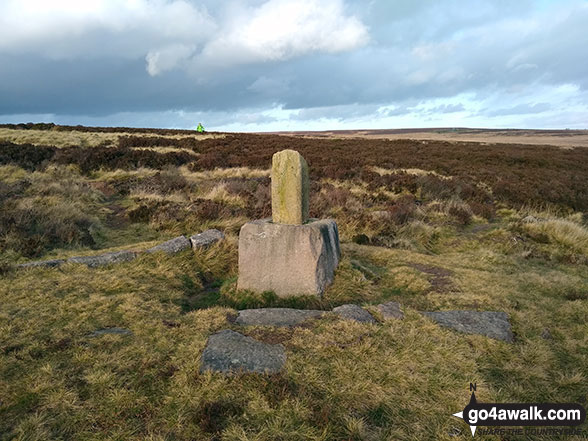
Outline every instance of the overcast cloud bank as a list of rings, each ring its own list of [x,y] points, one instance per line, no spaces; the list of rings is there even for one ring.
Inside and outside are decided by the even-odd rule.
[[[252,0],[245,1],[125,0],[66,1],[6,0],[0,3],[0,122],[49,121],[66,124],[149,126],[192,128],[201,120],[207,128],[218,130],[274,130],[450,126],[560,128],[588,128],[588,31],[588,0],[547,1],[465,0],[434,1]]]

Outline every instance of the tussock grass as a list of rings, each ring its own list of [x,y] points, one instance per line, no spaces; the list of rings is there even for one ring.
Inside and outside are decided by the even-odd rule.
[[[183,152],[187,153],[196,157],[198,156],[198,153],[190,149],[164,146],[158,146],[156,147],[133,147],[134,150],[149,150],[161,153],[179,152]]]
[[[154,169],[144,168],[146,167],[141,167],[134,170],[124,170],[120,169],[112,170],[108,170],[100,169],[90,174],[90,177],[97,182],[103,181],[105,182],[121,180],[132,178],[141,178],[150,177],[156,174],[158,171]]]
[[[20,167],[12,165],[4,165],[0,167],[0,181],[8,184],[20,181],[26,177],[28,173],[26,170]]]
[[[163,194],[156,192],[151,192],[140,189],[132,189],[129,194],[131,198],[139,200],[166,201],[172,202],[181,203],[189,201],[189,197],[185,193],[177,192]]]
[[[64,147],[74,145],[85,147],[94,147],[102,144],[115,146],[119,134],[115,133],[82,132],[68,131],[28,130],[15,130],[4,128],[0,128],[0,140],[10,141],[19,144],[23,144],[28,143],[36,145],[52,145],[58,147]]]
[[[547,243],[551,245],[549,253],[555,257],[569,259],[573,261],[580,260],[586,262],[588,259],[588,229],[584,226],[568,220],[556,219],[551,219],[543,221],[523,224],[521,229],[525,232],[533,239],[541,243]]]
[[[240,207],[244,207],[245,203],[243,199],[237,195],[231,194],[227,189],[227,183],[222,182],[212,187],[209,191],[201,195],[202,198],[226,204]]]

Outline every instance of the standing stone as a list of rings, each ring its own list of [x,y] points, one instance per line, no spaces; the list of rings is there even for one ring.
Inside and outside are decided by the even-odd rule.
[[[257,292],[272,291],[281,297],[297,295],[322,295],[326,287],[333,282],[335,269],[339,263],[340,251],[338,231],[336,223],[332,220],[308,219],[309,187],[308,167],[305,160],[297,151],[285,150],[274,154],[272,161],[272,219],[266,219],[249,222],[242,226],[239,236],[239,269],[238,288]]]
[[[306,161],[297,151],[291,150],[283,150],[273,155],[272,162],[271,182],[272,196],[272,218],[274,223],[297,225],[301,225],[308,221],[309,211],[309,178],[308,167]]]

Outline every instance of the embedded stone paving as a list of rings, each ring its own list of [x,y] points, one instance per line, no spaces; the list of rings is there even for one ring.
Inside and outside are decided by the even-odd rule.
[[[187,249],[191,248],[191,243],[189,239],[182,235],[178,237],[171,239],[146,250],[147,253],[163,252],[167,254],[173,254],[178,253]]]
[[[367,311],[359,306],[354,304],[345,304],[337,307],[333,309],[333,312],[340,317],[347,320],[352,320],[363,323],[376,323],[376,321],[372,315]]]
[[[404,314],[398,302],[391,301],[386,303],[377,305],[377,308],[380,313],[384,319],[404,319]]]
[[[251,372],[271,374],[278,373],[283,367],[286,361],[286,355],[284,347],[280,344],[275,345],[263,343],[231,330],[222,330],[210,336],[201,357],[200,373],[210,371],[233,374],[241,372]]]
[[[65,261],[64,259],[51,259],[53,260],[41,261],[35,261],[16,265],[17,268],[21,268],[23,269],[30,268],[45,267],[50,268],[57,267],[66,262]]]
[[[193,249],[206,248],[215,243],[225,238],[225,235],[221,231],[214,229],[210,229],[201,233],[193,235],[190,238],[191,245]]]
[[[130,261],[134,259],[143,252],[139,251],[128,251],[122,251],[110,252],[97,255],[72,257],[68,259],[55,259],[43,261],[35,261],[14,265],[18,269],[26,269],[43,267],[52,268],[58,267],[67,262],[84,264],[91,268],[107,265]],[[220,240],[224,239],[224,234],[218,230],[212,229],[193,236],[189,239],[184,236],[180,236],[157,245],[145,251],[145,253],[153,253],[158,251],[162,251],[168,254],[175,254],[191,247],[195,249],[207,247]]]
[[[328,311],[314,310],[302,310],[287,308],[261,308],[255,309],[241,310],[235,321],[236,324],[247,326],[248,325],[283,326],[292,326],[299,325],[308,320],[319,318]]]
[[[493,311],[482,311],[454,310],[448,311],[423,312],[421,313],[430,318],[442,326],[450,328],[468,334],[477,334],[508,342],[513,342],[513,336],[508,316],[505,312]]]
[[[137,253],[133,251],[119,251],[117,252],[112,252],[99,255],[74,257],[67,259],[67,262],[71,263],[75,263],[84,264],[91,268],[117,263],[130,261],[136,258]]]

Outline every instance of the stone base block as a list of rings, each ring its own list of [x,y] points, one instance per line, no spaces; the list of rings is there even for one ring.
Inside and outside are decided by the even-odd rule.
[[[334,278],[334,271],[339,262],[340,250],[337,224],[332,220],[319,220],[313,219],[302,225],[290,225],[273,223],[268,219],[249,222],[242,226],[239,237],[239,268],[238,289],[245,289],[257,292],[273,291],[280,297],[299,295],[321,295]]]

